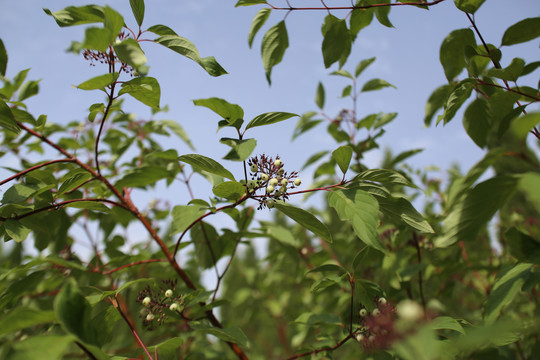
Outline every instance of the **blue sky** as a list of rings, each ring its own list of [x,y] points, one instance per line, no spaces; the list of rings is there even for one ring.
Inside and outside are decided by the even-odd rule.
[[[196,44],[202,56],[214,56],[230,74],[217,78],[210,77],[195,63],[156,44],[144,43],[150,67],[149,75],[158,79],[162,92],[161,105],[169,105],[170,112],[157,114],[156,119],[175,119],[186,129],[199,153],[219,160],[229,149],[218,142],[221,137],[234,137],[233,133],[225,129],[216,134],[218,116],[207,109],[193,106],[192,99],[220,97],[244,107],[247,120],[261,113],[272,111],[285,111],[299,114],[316,109],[314,98],[317,83],[322,80],[326,87],[326,114],[334,116],[351,103],[337,99],[346,83],[343,78],[327,75],[337,68],[324,69],[321,51],[322,37],[320,27],[326,12],[292,12],[286,19],[290,44],[283,61],[273,70],[271,88],[266,82],[260,55],[260,42],[265,31],[285,16],[285,12],[273,11],[268,21],[256,38],[252,50],[247,45],[248,31],[253,17],[260,6],[234,8],[235,0],[209,0],[187,1],[160,0],[146,2],[146,14],[143,27],[163,23]],[[449,125],[425,129],[423,123],[425,103],[431,92],[446,81],[438,57],[440,45],[446,35],[453,30],[470,26],[465,15],[454,7],[453,1],[446,0],[427,11],[407,6],[393,8],[389,17],[396,28],[387,28],[375,22],[360,32],[348,62],[343,68],[353,71],[358,61],[375,56],[378,60],[361,75],[360,83],[373,78],[383,78],[398,88],[368,93],[359,97],[358,116],[381,112],[398,112],[398,117],[386,129],[387,133],[381,140],[381,151],[374,151],[368,157],[369,165],[376,167],[385,146],[397,153],[414,148],[425,148],[424,152],[410,159],[415,169],[434,164],[444,169],[457,161],[465,171],[482,156],[482,151],[465,135],[459,115]],[[25,68],[32,68],[27,79],[41,79],[39,95],[28,100],[29,111],[35,115],[48,114],[49,121],[63,123],[84,119],[91,104],[103,101],[102,92],[85,92],[71,86],[106,72],[106,68],[92,67],[83,58],[65,52],[71,41],[83,39],[84,26],[61,28],[42,11],[43,6],[55,11],[70,5],[82,5],[83,1],[1,0],[0,33],[9,54],[8,77]],[[249,133],[259,141],[255,153],[279,154],[289,169],[299,169],[311,154],[321,150],[332,150],[336,147],[323,126],[291,143],[290,139],[297,119],[292,119],[272,126],[252,129]],[[505,1],[488,0],[477,12],[476,21],[486,41],[498,46],[507,27],[526,17],[539,16],[540,3],[536,0]],[[502,66],[508,65],[515,55],[528,61],[538,60],[538,40],[503,49]],[[93,1],[97,4],[108,4],[123,15],[128,25],[135,27],[128,0]],[[150,116],[149,110],[135,101],[128,100],[126,109],[144,120]],[[192,152],[183,144],[175,140],[168,145],[177,149],[180,154]],[[240,163],[229,163],[232,173],[241,174]],[[534,87],[538,80],[538,70],[527,78]],[[208,188],[203,187],[195,196],[206,198]],[[295,5],[308,4],[307,0],[291,0]],[[329,5],[350,3],[346,1],[328,1]],[[309,169],[301,177],[310,179]],[[273,4],[282,4],[283,0],[273,0]],[[175,204],[182,203],[181,195]],[[338,17],[345,13],[335,12]]]

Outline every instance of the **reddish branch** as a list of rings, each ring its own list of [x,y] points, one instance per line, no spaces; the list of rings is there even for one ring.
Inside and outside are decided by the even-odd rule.
[[[29,168],[25,170],[21,171],[14,175],[1,181],[0,180],[0,185],[4,185],[6,183],[10,181],[18,178],[25,175],[30,172],[40,168],[43,167],[56,163],[69,162],[74,162],[74,159],[56,159],[58,160],[53,160],[45,162],[42,163]]]
[[[168,260],[162,259],[146,259],[148,260],[143,260],[123,265],[119,267],[106,271],[100,272],[104,275],[108,275],[121,270],[127,268],[134,266],[150,263],[159,262],[165,262]]]

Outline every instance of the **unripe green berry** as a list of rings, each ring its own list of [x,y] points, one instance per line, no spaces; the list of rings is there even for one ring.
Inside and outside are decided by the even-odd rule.
[[[282,161],[280,159],[276,159],[274,162],[274,166],[279,167],[282,165]]]
[[[279,192],[282,194],[286,193],[287,192],[287,188],[286,186],[282,186],[279,188]]]
[[[263,173],[260,175],[260,179],[264,181],[266,181],[270,178],[269,177],[267,174]]]
[[[268,208],[273,208],[275,204],[275,200],[271,199],[267,200],[266,204]]]
[[[142,302],[143,305],[145,306],[149,306],[151,302],[151,298],[149,297],[145,297]]]
[[[170,289],[169,289],[165,291],[165,297],[170,298],[173,296],[173,291]]]
[[[257,187],[257,182],[253,180],[248,180],[247,185],[248,189],[253,189]]]
[[[387,300],[383,297],[382,297],[378,299],[379,304],[383,305],[387,304]]]
[[[363,317],[367,316],[368,313],[366,309],[365,308],[361,308],[363,309],[360,309],[359,314],[362,318]]]
[[[281,185],[283,186],[287,186],[288,184],[288,180],[284,178],[281,180]]]
[[[256,173],[258,170],[258,166],[256,164],[252,164],[250,168],[250,169],[252,173]]]
[[[155,317],[153,314],[149,313],[146,317],[146,321],[152,321]]]
[[[278,171],[278,174],[282,175],[283,173],[284,175],[285,170],[282,168],[281,167]]]
[[[297,186],[299,186],[301,184],[301,180],[300,178],[296,178],[294,181],[294,185]]]
[[[270,185],[266,187],[267,194],[268,193],[272,193],[274,190],[274,186]]]
[[[169,309],[172,311],[177,311],[179,307],[177,303],[174,303],[170,305]]]
[[[270,178],[269,185],[273,186],[276,186],[279,182],[277,178],[272,178],[271,180]]]

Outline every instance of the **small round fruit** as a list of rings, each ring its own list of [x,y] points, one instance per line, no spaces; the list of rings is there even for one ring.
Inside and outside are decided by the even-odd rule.
[[[275,190],[274,186],[270,185],[266,187],[266,189],[267,193],[271,193],[274,192],[274,188]]]
[[[281,180],[281,185],[283,186],[287,186],[288,184],[288,180],[284,178]]]
[[[269,180],[269,185],[274,186],[278,185],[279,182],[277,178],[273,178]]]
[[[156,317],[152,314],[150,312],[148,315],[147,313],[146,320],[147,321],[151,321]]]
[[[375,316],[379,316],[380,314],[380,310],[378,309],[374,309],[372,313],[374,317]]]
[[[165,297],[170,298],[173,296],[173,291],[170,289],[169,289],[165,291]]]
[[[279,188],[279,191],[281,194],[285,194],[287,192],[287,188],[286,186],[282,186]]]
[[[271,199],[267,200],[266,204],[268,208],[273,208],[275,204],[275,200]]]
[[[382,305],[383,305],[387,304],[387,300],[383,297],[382,297],[378,299],[378,303]]]
[[[363,308],[359,310],[359,314],[362,318],[363,317],[367,316],[368,313],[366,309],[364,308]]]
[[[300,178],[296,178],[294,181],[294,185],[297,186],[299,186],[301,184],[301,180]]]
[[[142,302],[143,305],[145,306],[149,306],[151,302],[151,298],[149,297],[145,297]]]
[[[263,173],[260,175],[260,179],[264,181],[266,181],[270,178],[269,177],[267,174]]]
[[[285,170],[282,168],[280,168],[278,172],[278,174],[282,175],[283,173],[284,175]]]
[[[253,180],[248,180],[247,185],[248,189],[253,189],[257,187],[257,182]]]
[[[170,305],[169,309],[172,311],[177,311],[179,307],[177,303],[174,303]]]
[[[358,334],[356,335],[356,339],[358,342],[362,342],[364,339],[364,335],[362,334]]]
[[[250,168],[250,169],[252,173],[256,173],[258,171],[258,167],[257,164],[252,164]]]
[[[280,159],[276,159],[274,162],[274,166],[279,167],[282,165],[282,161]]]

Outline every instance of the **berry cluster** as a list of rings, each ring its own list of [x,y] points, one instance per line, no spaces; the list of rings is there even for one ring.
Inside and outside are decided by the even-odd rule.
[[[85,49],[82,53],[85,60],[90,61],[90,66],[95,66],[95,61],[104,64],[111,65],[115,63],[123,64],[118,72],[124,72],[128,74],[133,76],[134,69],[130,66],[124,63],[122,63],[112,49],[108,53],[104,52],[95,50]],[[118,34],[118,41],[121,41],[130,37],[123,32]]]
[[[397,317],[396,312],[396,308],[383,297],[375,298],[375,308],[371,313],[365,308],[361,308],[359,311],[359,316],[362,326],[356,335],[356,340],[363,345],[365,349],[384,349],[389,348],[392,343],[400,338],[400,333],[395,329],[395,324]]]
[[[156,322],[159,327],[167,317],[166,312],[167,310],[181,314],[184,309],[184,302],[182,294],[175,295],[174,291],[177,280],[165,280],[163,282],[165,286],[158,289],[153,289],[148,286],[138,293],[137,301],[144,306],[140,313],[140,316],[143,320],[143,324],[148,330],[152,330]]]
[[[301,180],[297,177],[299,172],[295,171],[289,173],[284,170],[284,165],[278,155],[275,160],[263,154],[262,155],[253,157],[248,160],[251,179],[247,181],[246,185],[248,192],[260,202],[259,209],[266,207],[273,208],[277,200],[282,200],[284,201],[288,199],[288,190],[296,188],[301,184]],[[257,190],[263,190],[262,194],[256,196]]]

